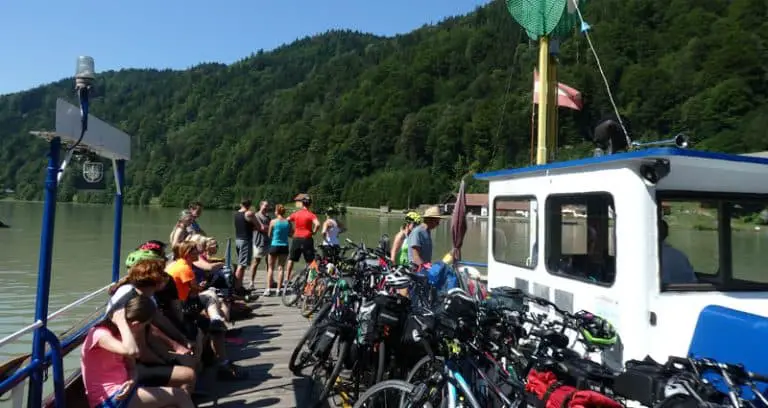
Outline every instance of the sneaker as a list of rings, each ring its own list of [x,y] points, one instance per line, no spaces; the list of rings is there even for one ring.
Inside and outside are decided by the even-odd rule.
[[[267,288],[265,290],[264,288],[263,296],[268,297],[272,296],[271,295],[271,289]]]

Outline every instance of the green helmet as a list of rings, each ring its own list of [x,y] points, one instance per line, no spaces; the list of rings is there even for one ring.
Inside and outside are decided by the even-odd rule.
[[[126,267],[130,268],[140,261],[147,260],[160,260],[164,259],[153,252],[149,250],[137,250],[130,253],[127,257],[125,263]]]
[[[420,224],[423,222],[421,215],[416,212],[407,212],[405,219],[407,223]]]

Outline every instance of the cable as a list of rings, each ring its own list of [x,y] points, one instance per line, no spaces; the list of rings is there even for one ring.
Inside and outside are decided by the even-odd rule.
[[[495,140],[498,140],[498,136],[499,136],[503,126],[503,121],[509,94],[513,77],[516,71],[515,67],[513,66],[510,72],[506,88],[501,111],[499,118]],[[512,62],[514,64],[516,63],[520,43],[524,29],[521,27],[519,27],[518,35],[518,39],[515,43],[516,47],[513,55]]]
[[[87,87],[78,87],[77,90],[78,97],[81,109],[81,130],[80,135],[78,139],[72,146],[67,149],[67,152],[73,151],[81,142],[87,129],[89,110],[89,102],[88,93],[89,91]]]
[[[590,26],[584,19],[578,4],[578,1],[572,1],[581,24],[581,30],[584,34],[588,42],[588,44],[596,61],[598,69],[600,73],[606,89],[611,104],[615,114],[616,114],[617,120],[625,136],[628,148],[632,145],[632,141],[627,131],[619,113],[617,106],[614,100],[610,86],[608,82],[598,55],[593,44],[589,34]]]

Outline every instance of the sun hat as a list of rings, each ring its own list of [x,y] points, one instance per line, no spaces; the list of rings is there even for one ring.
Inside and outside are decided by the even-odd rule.
[[[432,207],[427,208],[422,215],[422,218],[426,219],[427,218],[440,218],[441,214],[441,213],[440,209],[436,206],[432,206]]]

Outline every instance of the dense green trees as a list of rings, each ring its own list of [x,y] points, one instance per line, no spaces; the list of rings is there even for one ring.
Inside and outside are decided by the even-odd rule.
[[[260,51],[232,65],[204,64],[185,71],[127,70],[103,73],[97,79],[93,113],[133,135],[134,160],[128,164],[127,202],[144,205],[155,199],[163,205],[176,206],[195,198],[213,206],[230,206],[242,196],[285,200],[298,191],[308,191],[324,201],[344,201],[354,205],[402,207],[432,201],[455,188],[457,179],[470,172],[527,164],[529,159],[532,74],[537,52],[508,15],[501,0],[468,14],[388,39],[349,31],[335,31],[300,40],[267,53]],[[636,138],[653,139],[686,129],[700,148],[732,152],[768,150],[768,45],[768,9],[764,0],[605,0],[590,2],[584,12],[593,28],[593,38],[622,113],[631,119]],[[71,78],[24,92],[0,97],[0,186],[14,188],[20,199],[40,198],[45,146],[27,135],[28,130],[53,128],[55,98],[73,95]],[[596,119],[611,108],[587,42],[578,33],[561,44],[560,80],[583,91],[587,106],[583,112],[560,111],[560,142],[570,147],[559,151],[558,160],[583,155],[589,150],[584,141]],[[61,188],[61,199],[73,199],[72,173]],[[99,202],[111,199],[111,191],[77,198]],[[472,190],[484,189],[483,184],[471,183]]]

